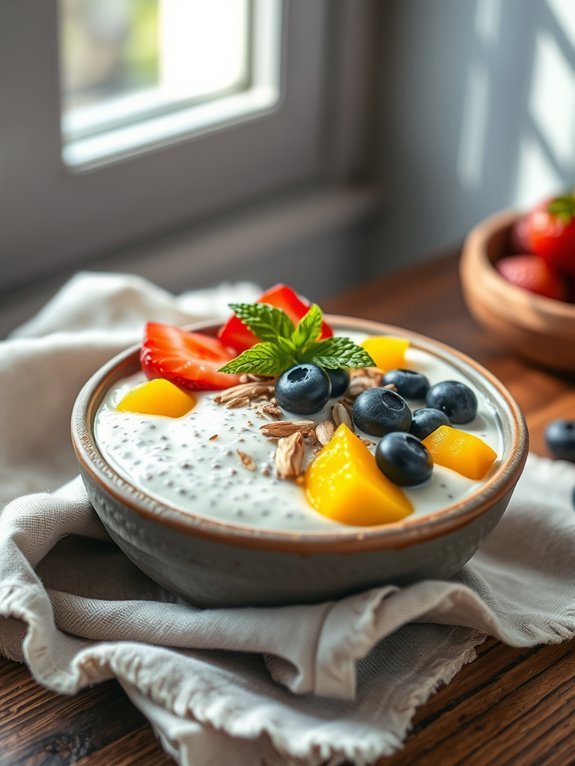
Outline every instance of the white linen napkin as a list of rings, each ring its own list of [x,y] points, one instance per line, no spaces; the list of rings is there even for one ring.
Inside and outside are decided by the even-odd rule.
[[[280,608],[202,610],[191,607],[154,583],[133,566],[109,539],[88,502],[76,470],[67,432],[73,400],[86,378],[108,358],[140,337],[145,319],[184,323],[200,317],[224,315],[228,300],[252,300],[258,291],[254,285],[229,286],[176,298],[136,277],[82,273],[76,277],[33,319],[0,346],[0,501],[9,503],[0,513],[0,654],[25,663],[39,682],[58,692],[72,694],[87,685],[116,676],[136,706],[147,716],[167,751],[184,766],[279,764],[368,764],[400,747],[416,708],[475,656],[474,648],[488,633],[516,647],[563,641],[575,636],[575,515],[571,495],[575,482],[575,466],[531,456],[510,506],[495,532],[458,577],[450,581],[426,581],[402,589],[389,585],[335,602]]]

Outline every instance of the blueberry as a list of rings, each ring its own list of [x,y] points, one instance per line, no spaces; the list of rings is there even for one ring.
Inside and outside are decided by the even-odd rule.
[[[410,433],[419,439],[422,440],[442,425],[452,425],[446,414],[440,410],[428,407],[418,409],[413,412],[412,421],[410,429]]]
[[[433,461],[427,448],[421,441],[411,434],[400,432],[394,432],[386,435],[381,438],[376,448],[375,456],[378,467],[391,481],[400,486],[412,486],[421,484],[430,478],[433,468]]]
[[[325,371],[329,376],[331,383],[331,397],[337,397],[342,395],[346,392],[350,382],[350,377],[348,369],[325,369]]]
[[[552,455],[556,458],[575,462],[575,420],[560,419],[551,422],[547,427],[545,433],[545,438],[548,448]]]
[[[312,414],[322,409],[330,397],[331,391],[330,379],[324,369],[312,364],[299,364],[285,371],[278,379],[275,386],[275,394],[278,402],[284,409],[297,414]]]
[[[383,384],[387,385],[391,384],[395,385],[398,394],[407,399],[424,400],[430,387],[430,383],[426,376],[421,373],[415,371],[403,369],[395,369],[387,372],[383,377]]]
[[[411,411],[402,397],[393,391],[382,388],[372,388],[364,391],[355,399],[353,406],[353,418],[357,427],[367,433],[378,436],[382,436],[393,431],[408,431],[411,424]]]
[[[477,413],[477,399],[474,392],[465,384],[461,382],[448,380],[436,384],[431,387],[426,397],[426,407],[438,409],[447,415],[451,422],[457,424],[463,424],[473,420]]]

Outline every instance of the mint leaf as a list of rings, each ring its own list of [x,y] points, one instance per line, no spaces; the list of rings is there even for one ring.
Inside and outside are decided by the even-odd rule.
[[[292,341],[291,338],[285,338],[278,335],[273,342],[288,356],[294,360],[293,364],[297,363],[296,358],[297,348]]]
[[[262,303],[247,304],[242,303],[238,304],[228,304],[235,314],[250,331],[263,341],[276,342],[278,337],[289,338],[294,331],[294,325],[285,312],[268,304]]]
[[[334,337],[321,341],[317,340],[321,332],[323,319],[322,311],[316,304],[312,305],[296,327],[284,311],[265,303],[245,304],[229,304],[235,314],[262,342],[248,349],[222,367],[219,371],[226,373],[251,373],[263,375],[279,375],[294,365],[304,362],[312,363],[326,369],[339,369],[369,367],[375,366],[375,362],[365,350],[346,337]]]
[[[217,371],[228,373],[251,373],[263,375],[274,375],[279,374],[294,364],[294,360],[280,348],[273,343],[263,342],[256,345],[246,350]]]
[[[305,315],[299,322],[291,337],[291,340],[298,352],[300,359],[317,340],[321,331],[323,318],[321,310],[317,304],[313,304]]]
[[[374,361],[368,353],[349,338],[345,337],[332,337],[320,342],[316,343],[308,349],[302,361],[310,362],[326,369],[357,368],[376,366]]]

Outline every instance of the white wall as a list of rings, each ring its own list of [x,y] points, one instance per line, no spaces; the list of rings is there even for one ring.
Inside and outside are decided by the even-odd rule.
[[[458,241],[482,217],[500,208],[526,206],[552,191],[575,184],[575,0],[386,0],[385,28],[382,40],[382,73],[379,127],[380,171],[388,195],[374,261],[382,270],[411,261]]]

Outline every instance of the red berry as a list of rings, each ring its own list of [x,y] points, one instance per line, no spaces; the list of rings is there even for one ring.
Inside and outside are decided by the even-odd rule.
[[[564,301],[568,299],[568,290],[566,282],[563,277],[558,274],[544,261],[536,255],[513,255],[502,258],[495,263],[495,268],[507,281],[514,285],[530,292],[554,299]]]
[[[146,332],[140,354],[141,367],[149,379],[164,378],[183,389],[195,389],[204,390],[223,389],[238,384],[240,380],[239,375],[221,373],[217,371],[237,355],[216,338],[197,332],[188,332],[176,326],[153,322],[149,322],[146,327]]]
[[[511,229],[510,236],[510,248],[512,253],[519,254],[525,254],[533,252],[529,238],[528,223],[528,217],[524,215],[517,218]]]
[[[552,267],[566,273],[575,275],[575,193],[570,193],[547,200],[530,211],[527,216],[527,230],[532,252],[541,257]]]
[[[295,324],[306,314],[311,305],[307,300],[303,299],[290,287],[283,284],[279,284],[264,292],[256,302],[269,304],[284,311]],[[242,351],[254,345],[258,340],[234,314],[219,331],[218,337],[226,346],[230,346],[238,351]],[[333,336],[333,331],[324,320],[319,338],[319,341]]]

